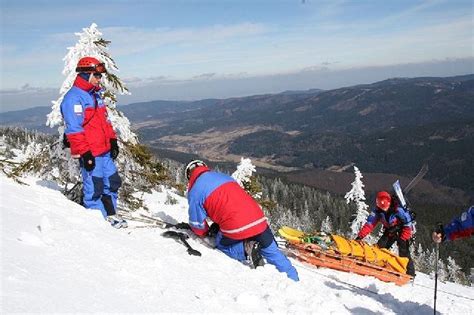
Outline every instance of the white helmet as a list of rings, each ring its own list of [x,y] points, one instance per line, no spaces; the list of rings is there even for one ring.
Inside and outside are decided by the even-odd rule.
[[[200,160],[194,160],[190,162],[189,162],[186,167],[185,170],[185,175],[188,180],[189,180],[191,175],[191,171],[195,168],[201,166],[207,166],[206,163]]]

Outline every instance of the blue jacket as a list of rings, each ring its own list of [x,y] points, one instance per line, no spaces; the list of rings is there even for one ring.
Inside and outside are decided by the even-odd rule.
[[[402,227],[400,235],[400,239],[404,240],[408,240],[412,235],[413,228],[412,219],[410,215],[407,210],[399,206],[394,209],[390,208],[387,212],[380,210],[377,208],[373,209],[368,218],[367,221],[359,232],[358,237],[362,239],[370,233],[376,226],[379,222],[383,224],[385,230],[386,229],[399,225]]]
[[[94,156],[99,156],[111,150],[110,139],[115,139],[116,135],[108,118],[107,113],[107,108],[99,94],[100,87],[95,87],[91,84],[83,79],[79,75],[71,88],[65,95],[61,104],[61,110],[65,123],[65,133],[70,143],[71,155],[81,155],[90,150]]]
[[[202,166],[194,169],[191,175],[188,187],[189,218],[189,222],[192,229],[196,234],[201,236],[205,235],[208,229],[206,218],[208,217],[214,222],[218,224],[223,235],[231,239],[240,240],[248,238],[262,233],[268,226],[266,219],[262,210],[258,203],[242,188],[238,184],[233,178],[225,174],[211,171],[206,167]]]
[[[444,235],[446,240],[454,240],[460,238],[466,238],[472,236],[474,233],[474,206],[471,206],[470,208],[461,214],[461,216],[454,219],[447,225],[444,228]]]

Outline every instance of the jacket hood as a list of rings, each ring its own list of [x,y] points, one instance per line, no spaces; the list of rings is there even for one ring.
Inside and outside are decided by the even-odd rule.
[[[210,171],[210,168],[209,168],[205,166],[199,166],[192,170],[191,176],[188,185],[188,191],[190,191],[195,182],[199,176],[206,172]]]

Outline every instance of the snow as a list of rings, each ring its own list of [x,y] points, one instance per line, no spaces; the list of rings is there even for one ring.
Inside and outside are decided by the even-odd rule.
[[[199,257],[188,255],[184,246],[171,239],[161,237],[162,230],[155,228],[125,229],[117,230],[109,226],[97,211],[88,210],[66,199],[54,184],[31,176],[25,180],[29,185],[21,185],[0,174],[1,210],[1,313],[31,312],[48,313],[78,312],[137,313],[147,312],[200,313],[278,313],[359,314],[433,314],[433,279],[419,273],[414,283],[401,287],[371,278],[325,269],[316,269],[293,260],[302,281],[294,282],[270,265],[253,270],[192,238],[188,242],[203,255]],[[437,310],[444,314],[474,314],[474,288],[451,283],[438,283]],[[161,191],[146,196],[146,204],[155,215],[170,222],[187,221],[187,204],[185,199],[162,187]],[[164,203],[169,193],[179,202],[171,206]]]

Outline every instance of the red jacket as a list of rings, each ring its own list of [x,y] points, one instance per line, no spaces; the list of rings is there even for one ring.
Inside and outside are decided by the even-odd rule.
[[[206,234],[208,227],[206,220],[207,216],[214,222],[218,224],[223,235],[229,238],[239,240],[245,239],[262,233],[268,226],[267,221],[261,208],[257,202],[243,189],[238,184],[233,178],[225,174],[211,171],[206,167],[197,167],[192,173],[188,187],[189,217],[189,222],[193,230],[196,234],[201,236]]]
[[[81,155],[88,151],[97,156],[110,151],[110,139],[115,139],[116,135],[108,118],[107,109],[99,93],[101,87],[96,87],[91,84],[78,75],[71,89],[65,95],[61,104],[61,112],[64,118],[66,127],[65,133],[70,143],[71,155]]]

